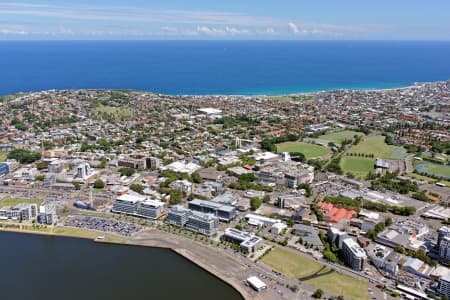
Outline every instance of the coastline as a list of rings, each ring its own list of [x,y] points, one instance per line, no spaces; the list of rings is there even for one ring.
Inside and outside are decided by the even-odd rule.
[[[228,276],[219,269],[214,267],[214,265],[208,264],[202,260],[200,256],[195,254],[195,253],[184,248],[174,247],[169,241],[165,241],[160,239],[156,239],[152,241],[141,242],[137,241],[132,237],[124,241],[124,242],[104,240],[97,240],[86,236],[66,234],[41,231],[25,230],[13,228],[0,227],[0,232],[6,232],[27,235],[49,236],[70,238],[90,240],[95,243],[111,244],[114,245],[139,247],[156,248],[164,249],[175,253],[206,272],[220,280],[231,287],[245,300],[260,300],[261,298],[256,295],[252,295],[240,282],[240,281]],[[101,235],[105,233],[91,230],[84,230],[84,231]],[[150,229],[146,231],[152,231],[155,229]],[[208,248],[204,247],[202,248],[206,249]]]
[[[326,92],[342,91],[373,92],[384,92],[409,89],[419,85],[439,83],[440,82],[450,81],[450,77],[446,79],[429,81],[419,81],[410,83],[386,84],[383,86],[378,85],[368,86],[354,87],[346,85],[315,88],[297,89],[288,88],[283,91],[279,91],[276,89],[264,91],[252,90],[248,90],[248,92],[243,92],[246,90],[231,91],[228,93],[174,93],[152,90],[125,88],[94,88],[90,87],[80,88],[64,88],[40,90],[20,91],[16,91],[8,93],[0,93],[0,97],[4,97],[18,94],[27,95],[25,94],[39,93],[54,90],[67,90],[74,91],[79,90],[120,91],[137,92],[153,94],[158,94],[177,97],[225,97],[229,96],[240,97],[270,97],[293,96],[308,96],[315,95]]]

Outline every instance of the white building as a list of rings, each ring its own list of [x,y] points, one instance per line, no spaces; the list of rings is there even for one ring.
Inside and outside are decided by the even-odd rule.
[[[343,253],[345,261],[353,270],[360,271],[364,269],[364,265],[367,257],[365,252],[354,240],[350,238],[346,238],[343,242],[342,244],[343,248]]]
[[[279,222],[280,223],[276,223],[272,225],[271,230],[272,233],[279,235],[283,230],[287,229],[287,225],[283,223]]]
[[[247,279],[247,282],[249,285],[251,287],[258,292],[259,292],[267,288],[267,285],[257,277],[256,276],[252,276]]]
[[[141,217],[153,219],[157,219],[163,214],[164,210],[164,202],[148,199],[147,197],[140,195],[125,194],[118,197],[115,201],[113,207],[111,211],[114,213],[118,213]]]
[[[234,243],[240,244],[240,248],[250,253],[256,251],[258,247],[262,242],[262,238],[261,238],[257,236],[253,233],[239,230],[234,228],[227,228],[221,238],[224,240]]]

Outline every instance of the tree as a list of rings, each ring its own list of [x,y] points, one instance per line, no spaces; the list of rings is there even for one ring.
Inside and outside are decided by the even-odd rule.
[[[310,185],[306,183],[302,183],[298,185],[298,189],[304,189],[305,191],[305,196],[308,197],[312,196],[312,190]]]
[[[322,289],[318,289],[313,293],[312,297],[318,299],[322,298],[324,293]]]
[[[199,173],[198,172],[194,172],[193,174],[192,172],[191,178],[194,183],[202,183],[202,179]]]
[[[171,205],[178,204],[181,202],[183,195],[181,191],[176,190],[172,190],[169,192],[170,198],[170,203]]]
[[[123,176],[128,176],[126,177],[133,175],[135,172],[136,171],[132,168],[127,167],[123,167],[118,170],[122,177]]]
[[[132,184],[131,186],[130,184],[130,189],[134,191],[135,192],[142,194],[144,190],[144,186],[143,186],[140,184]]]
[[[75,190],[80,190],[81,186],[80,187],[80,183],[76,182],[72,182],[73,186],[74,186]]]
[[[259,197],[255,197],[250,200],[250,202],[251,210],[255,211],[256,210],[261,206],[262,202],[260,198]]]
[[[21,149],[14,149],[8,153],[8,158],[17,160],[19,163],[24,164],[32,163],[40,159],[41,159],[41,154],[38,152],[34,152],[29,150]]]
[[[103,189],[105,185],[105,184],[101,179],[97,179],[94,183],[93,187],[97,189]]]
[[[265,204],[266,203],[269,202],[271,198],[270,199],[270,195],[265,195],[262,200]]]
[[[392,224],[393,220],[392,222],[392,218],[388,217],[385,221],[385,226],[388,227]]]

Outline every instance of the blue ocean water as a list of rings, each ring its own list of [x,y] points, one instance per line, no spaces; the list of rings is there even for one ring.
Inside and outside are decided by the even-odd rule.
[[[103,88],[108,89],[134,89],[173,94],[279,94],[346,88],[355,89],[375,89],[405,86],[418,82],[444,80],[450,79],[450,42],[345,41],[1,41],[0,46],[0,95],[23,91],[37,91],[51,89]]]

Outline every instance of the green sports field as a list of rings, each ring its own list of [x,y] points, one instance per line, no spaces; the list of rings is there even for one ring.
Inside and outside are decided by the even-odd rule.
[[[306,159],[319,158],[325,156],[329,154],[329,152],[328,148],[323,146],[312,144],[300,142],[284,142],[286,143],[277,144],[277,152],[281,153],[282,152],[299,152],[305,155]]]
[[[314,140],[318,143],[327,144],[330,142],[335,143],[333,144],[340,145],[345,139],[349,140],[353,139],[355,135],[361,136],[363,134],[359,132],[348,130],[342,130],[344,131],[339,131],[331,133],[326,134],[321,136],[316,139],[312,139],[310,140]]]
[[[420,173],[425,173],[429,175],[432,175],[445,178],[450,180],[450,166],[445,165],[441,164],[437,164],[425,162],[426,163],[417,164],[416,166],[416,170]]]
[[[374,167],[375,163],[375,159],[367,158],[346,156],[341,159],[341,161],[340,165],[345,174],[349,172],[359,178],[365,178],[369,172],[375,173],[375,169]]]
[[[364,139],[357,145],[352,147],[349,151],[349,153],[354,153],[373,154],[375,158],[380,157],[378,158],[391,159],[404,159],[406,156],[406,149],[396,146],[387,145],[384,141],[385,137],[383,136],[371,136]]]
[[[305,283],[328,292],[340,295],[344,295],[346,299],[370,299],[367,291],[368,283],[337,272],[317,262],[312,258],[283,249],[279,248],[275,248],[261,259],[262,262],[273,269],[286,275],[292,278],[296,278],[301,280]]]
[[[2,199],[0,199],[0,208],[3,207],[10,206],[14,206],[21,203],[36,204],[39,206],[42,202],[42,200],[38,199],[17,198],[13,198],[9,196],[7,196]]]

